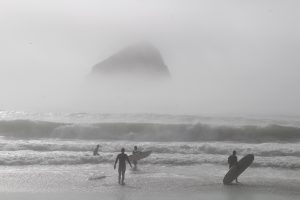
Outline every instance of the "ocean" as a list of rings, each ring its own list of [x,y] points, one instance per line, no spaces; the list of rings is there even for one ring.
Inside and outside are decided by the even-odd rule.
[[[89,192],[103,192],[108,199],[115,198],[118,194],[121,186],[117,185],[117,172],[113,170],[113,162],[123,146],[129,155],[135,145],[141,150],[152,150],[152,154],[139,162],[137,171],[128,169],[127,173],[125,191],[136,195],[124,197],[126,199],[136,199],[145,192],[167,199],[173,199],[171,195],[189,193],[195,200],[199,193],[208,199],[231,199],[235,195],[247,194],[244,198],[254,199],[265,198],[274,199],[283,197],[287,199],[297,199],[300,190],[300,118],[294,117],[229,117],[152,114],[109,114],[87,113],[36,113],[9,111],[0,111],[0,191],[5,192]],[[233,150],[237,151],[238,159],[250,153],[255,155],[254,164],[239,177],[241,184],[227,187],[222,184],[222,180],[228,169],[227,158]],[[98,143],[100,156],[93,156],[92,151]]]

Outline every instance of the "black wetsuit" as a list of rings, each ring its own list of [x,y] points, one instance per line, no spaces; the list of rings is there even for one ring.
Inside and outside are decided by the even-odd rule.
[[[114,167],[115,169],[117,162],[119,162],[119,166],[118,170],[119,174],[119,184],[125,184],[124,181],[125,177],[126,165],[126,161],[131,165],[130,161],[127,155],[128,154],[122,153],[121,153],[117,156]]]
[[[235,155],[230,155],[228,158],[229,169],[233,166],[237,164],[238,163],[237,156]]]
[[[130,163],[129,159],[127,154],[123,153],[119,154],[117,157],[118,162],[119,160],[119,167],[118,169],[119,173],[125,173],[126,169],[126,161]]]

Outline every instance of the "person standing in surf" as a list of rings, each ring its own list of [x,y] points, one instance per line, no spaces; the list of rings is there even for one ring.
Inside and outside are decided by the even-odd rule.
[[[119,162],[119,166],[118,170],[119,176],[118,175],[119,184],[120,184],[124,185],[125,183],[124,181],[125,177],[126,165],[126,161],[128,162],[131,168],[132,168],[132,166],[129,159],[127,154],[125,154],[125,149],[123,148],[122,147],[121,151],[120,155],[119,153],[115,161],[114,168],[115,169],[116,169],[116,165],[118,161]]]
[[[229,169],[234,166],[238,164],[238,160],[236,155],[236,151],[234,150],[232,154],[232,156],[231,154],[228,158]],[[236,179],[236,183],[238,183],[238,179],[236,177],[235,181]]]
[[[134,149],[132,153],[134,155],[140,153],[140,151],[138,151],[137,146],[134,146]],[[133,160],[134,168],[136,171],[137,167],[137,161],[135,160]]]
[[[93,153],[94,156],[96,156],[100,154],[98,153],[100,145],[98,144],[94,150]]]

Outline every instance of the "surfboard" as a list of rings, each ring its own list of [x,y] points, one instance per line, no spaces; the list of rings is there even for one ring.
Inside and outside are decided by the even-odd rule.
[[[105,179],[107,177],[104,172],[99,172],[101,173],[95,173],[90,175],[90,177],[88,177],[88,180],[94,180]]]
[[[104,174],[103,176],[99,176],[89,177],[88,180],[97,180],[106,178],[106,177]]]
[[[152,153],[151,149],[150,151],[136,152],[138,153],[134,154],[128,156],[130,161],[137,161],[147,157]]]
[[[106,178],[108,176],[102,175],[94,175],[90,177],[89,176],[88,180],[97,180]]]
[[[254,156],[253,154],[249,154],[247,155],[238,161],[237,165],[231,167],[227,174],[225,176],[223,180],[223,184],[229,184],[245,171],[253,162],[254,160]]]

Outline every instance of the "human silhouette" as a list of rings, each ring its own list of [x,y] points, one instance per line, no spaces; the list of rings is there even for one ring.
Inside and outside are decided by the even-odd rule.
[[[116,165],[118,161],[119,162],[119,166],[118,170],[119,176],[118,175],[119,184],[120,184],[124,185],[125,183],[124,181],[125,177],[126,165],[126,161],[128,162],[131,168],[132,168],[132,166],[129,159],[127,154],[124,153],[125,151],[124,147],[123,149],[122,147],[121,151],[120,155],[119,153],[115,161],[114,168],[115,169],[116,169]]]
[[[231,154],[228,158],[229,169],[234,166],[236,165],[237,167],[238,161],[236,154],[236,151],[234,150],[232,154],[232,156]],[[236,180],[236,183],[238,183],[238,178],[234,179]]]
[[[137,146],[134,146],[134,149],[132,153],[134,155],[140,153],[140,151],[138,151]],[[137,169],[137,162],[138,161],[134,160],[133,159],[134,169]]]
[[[95,156],[100,154],[98,153],[100,145],[98,144],[94,150],[93,153],[94,157]]]

